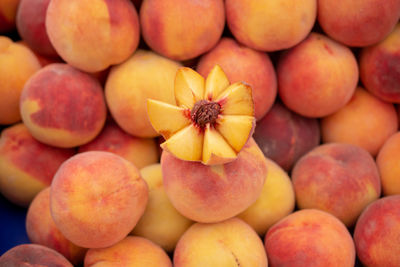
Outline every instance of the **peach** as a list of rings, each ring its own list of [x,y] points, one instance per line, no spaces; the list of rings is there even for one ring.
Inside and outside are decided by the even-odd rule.
[[[21,244],[10,249],[3,254],[0,258],[0,266],[6,266],[10,267],[15,266],[49,266],[70,267],[74,267],[66,258],[56,251],[47,247],[41,245],[35,244]]]
[[[241,45],[231,38],[224,37],[219,42],[212,50],[202,56],[199,61],[196,69],[202,76],[206,77],[211,70],[215,65],[219,65],[223,70],[231,83],[243,81],[251,86],[255,109],[255,118],[258,120],[262,118],[271,107],[275,100],[277,93],[277,84],[275,70],[269,57],[266,53],[263,53]]]
[[[279,60],[277,70],[278,82],[279,86],[278,93],[283,102],[289,109],[307,117],[322,117],[333,113],[345,105],[350,99],[357,85],[358,79],[358,66],[355,56],[349,48],[323,35],[316,33],[311,33],[306,39],[296,46],[285,53]]]
[[[360,77],[365,88],[380,99],[393,103],[400,103],[400,68],[398,67],[400,64],[400,22],[389,35],[383,40],[375,45],[363,48],[361,52],[359,61],[360,67]]]
[[[0,116],[0,124],[12,124],[21,120],[21,116],[19,112],[19,101],[24,85],[29,78],[41,68],[41,66],[38,60],[32,51],[22,45],[14,43],[12,40],[4,36],[0,36]]]
[[[138,16],[135,8],[130,0],[95,0],[91,1],[69,0],[52,0],[48,6],[45,24],[48,36],[57,53],[69,64],[81,70],[89,72],[95,72],[103,70],[107,68],[111,65],[118,64],[128,59],[138,46],[140,30]]]
[[[102,248],[113,245],[126,237],[132,230],[145,210],[148,198],[148,189],[138,170],[133,164],[119,156],[110,152],[94,151],[80,153],[64,162],[55,175],[51,185],[50,200],[50,207],[52,216],[57,227],[65,237],[78,246],[89,248]]]
[[[26,231],[30,241],[33,243],[45,246],[55,250],[62,254],[66,258],[75,266],[83,263],[83,259],[86,252],[86,249],[77,246],[63,236],[56,226],[50,212],[50,187],[47,187],[37,194],[30,205],[26,217]]]
[[[250,225],[260,236],[264,236],[269,228],[274,224],[294,211],[295,203],[295,196],[293,186],[289,176],[280,166],[273,161],[267,158],[267,164],[268,172],[261,194],[254,204],[253,204],[243,212],[237,216]]]
[[[39,142],[33,138],[24,124],[20,123],[4,129],[1,133],[0,142],[0,191],[7,199],[16,204],[22,206],[27,207],[34,197],[38,193],[43,189],[51,184],[54,175],[61,164],[76,153],[71,149],[64,149],[52,147]]]
[[[292,171],[292,177],[296,198],[297,206],[301,209],[315,208],[328,212],[340,219],[345,225],[349,227],[353,226],[364,208],[370,203],[379,198],[381,191],[380,179],[378,170],[373,157],[365,150],[360,147],[354,145],[337,143],[331,143],[319,146],[310,151],[297,161]]]
[[[105,248],[89,249],[85,257],[84,262],[84,267],[99,266],[119,266],[142,267],[144,266],[149,267],[172,267],[172,262],[164,250],[152,242],[142,237],[129,236],[112,246]]]
[[[264,51],[274,51],[287,49],[301,42],[310,32],[316,19],[317,12],[317,0],[304,0],[300,2],[295,0],[281,0],[269,1],[247,0],[226,0],[225,3],[226,8],[227,24],[232,33],[239,42],[253,49]]]
[[[222,222],[210,224],[196,223],[189,228],[181,237],[174,252],[173,260],[174,266],[178,267],[205,266],[213,267],[226,266],[253,266],[268,267],[268,261],[264,250],[262,241],[252,228],[240,219],[236,218],[232,218]]]
[[[387,196],[388,195],[400,194],[400,164],[399,166],[400,158],[400,132],[396,132],[384,142],[376,158],[376,162],[380,173],[383,195]]]
[[[162,153],[161,162],[163,177],[163,182],[165,190],[174,207],[183,215],[195,221],[208,223],[221,221],[237,215],[254,203],[261,194],[264,182],[267,176],[267,169],[266,160],[262,152],[252,138],[249,142],[238,155],[236,161],[221,165],[205,165],[199,162],[182,161],[165,151]]]
[[[20,37],[36,52],[46,57],[58,57],[58,55],[51,43],[46,32],[45,23],[46,13],[50,0],[21,0],[18,9],[16,20],[16,24]]]
[[[200,1],[194,0],[147,0],[142,3],[140,10],[140,22],[143,38],[150,48],[157,53],[174,60],[186,60],[194,58],[206,52],[216,45],[222,34],[225,23],[225,19],[224,4],[223,0],[204,0]]]
[[[353,267],[355,263],[355,247],[351,236],[346,227],[335,217],[323,211],[311,209],[307,209],[294,212],[281,220],[269,229],[264,240],[267,256],[271,267],[279,266],[283,267],[312,266],[337,267]]]
[[[145,212],[131,233],[136,236],[140,236],[146,238],[159,245],[168,252],[172,252],[181,236],[190,226],[193,222],[180,214],[173,206],[167,196],[163,186],[161,166],[160,164],[153,164],[141,169],[140,172],[142,177],[146,182],[149,188],[149,197]]]
[[[174,81],[176,73],[181,64],[150,51],[138,50],[126,61],[120,65],[114,66],[111,69],[105,85],[105,93],[106,99],[111,115],[119,126],[128,133],[135,136],[148,138],[158,136],[158,133],[152,127],[147,114],[147,99],[150,98],[164,101],[175,105],[174,92]]]
[[[124,158],[134,164],[139,169],[151,164],[159,162],[159,153],[157,144],[154,139],[146,138],[140,138],[130,135],[125,132],[110,118],[106,123],[100,134],[92,141],[79,147],[78,152],[97,151],[106,151],[114,153]]]
[[[357,222],[354,232],[354,240],[358,257],[365,266],[377,267],[382,266],[400,266],[400,246],[398,241],[400,238],[400,214],[399,210],[400,200],[400,195],[394,195],[385,197],[384,197],[370,204],[363,212]]]
[[[148,115],[151,123],[155,130],[167,140],[160,145],[165,151],[182,160],[201,162],[206,165],[213,165],[222,164],[234,161],[253,133],[255,125],[254,110],[254,103],[252,97],[252,90],[249,85],[242,82],[238,82],[231,84],[222,69],[216,64],[205,79],[191,68],[185,67],[179,69],[176,74],[174,91],[177,105],[173,105],[153,99],[148,99]]]
[[[384,39],[392,30],[400,17],[400,0],[345,0],[338,3],[328,0],[318,0],[318,21],[324,32],[332,38],[348,46],[353,46],[362,47],[372,45]]]
[[[362,88],[358,87],[351,99],[346,105],[332,115],[324,117],[321,121],[321,135],[324,143],[333,142],[347,143],[357,145],[365,149],[375,156],[387,138],[388,138],[398,130],[398,118],[393,104],[385,102],[376,97]],[[373,133],[373,138],[370,137]]]
[[[12,31],[16,26],[16,18],[18,6],[20,2],[20,0],[2,0],[0,4],[0,33],[6,33]]]
[[[313,118],[307,118],[296,113],[288,109],[278,101],[276,101],[268,113],[260,120],[257,123],[253,137],[263,152],[266,157],[271,159],[277,163],[286,171],[290,171],[297,160],[303,155],[315,147],[320,144],[320,135],[319,122]]]
[[[75,147],[86,143],[94,139],[100,132],[104,124],[106,117],[106,107],[102,88],[99,82],[89,75],[74,68],[67,64],[58,63],[49,65],[43,68],[28,80],[21,94],[20,105],[21,116],[23,121],[33,136],[40,141],[47,144],[58,147]]]

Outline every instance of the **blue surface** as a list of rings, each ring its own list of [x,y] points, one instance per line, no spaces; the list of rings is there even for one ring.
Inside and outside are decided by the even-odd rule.
[[[30,243],[27,234],[26,235],[25,223],[27,208],[23,208],[16,205],[10,202],[6,199],[0,194],[0,255],[1,255],[8,250],[14,246],[26,243]]]

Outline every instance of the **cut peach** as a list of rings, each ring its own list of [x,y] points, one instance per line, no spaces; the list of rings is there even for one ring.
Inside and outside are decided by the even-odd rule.
[[[209,165],[221,164],[233,161],[251,136],[255,127],[254,106],[251,87],[243,82],[231,84],[222,69],[217,64],[210,72],[206,79],[192,69],[185,67],[180,68],[177,72],[175,80],[175,97],[177,106],[150,99],[148,101],[148,115],[153,128],[167,140],[160,145],[163,149],[171,153],[179,159],[191,161],[200,161],[204,164]]]

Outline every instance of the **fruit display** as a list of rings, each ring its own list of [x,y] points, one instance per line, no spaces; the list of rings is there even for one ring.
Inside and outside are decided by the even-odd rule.
[[[90,0],[0,0],[0,267],[26,266],[97,267],[173,267],[400,267],[400,0]]]

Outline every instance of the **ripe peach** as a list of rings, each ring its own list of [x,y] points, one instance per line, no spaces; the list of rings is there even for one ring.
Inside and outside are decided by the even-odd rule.
[[[111,266],[148,267],[172,267],[172,262],[164,250],[149,240],[141,237],[129,236],[114,245],[106,248],[89,249],[85,257],[84,262],[85,267],[97,266],[101,265],[104,266]]]
[[[333,113],[345,105],[350,99],[356,87],[358,80],[358,67],[356,59],[351,50],[347,47],[323,35],[316,33],[311,33],[306,39],[296,46],[285,53],[279,60],[277,70],[278,82],[279,86],[278,93],[285,105],[290,109],[304,116],[311,117],[322,117]]]
[[[400,164],[399,166],[400,158],[400,132],[397,132],[387,139],[379,151],[376,160],[377,164],[380,174],[382,186],[383,195],[387,196],[388,195],[400,194]]]
[[[277,100],[268,113],[260,120],[257,123],[253,137],[263,152],[266,157],[271,159],[277,163],[286,171],[290,171],[293,165],[300,157],[313,148],[320,144],[320,133],[319,124],[317,120],[313,118],[307,118],[289,110]]]
[[[275,51],[289,48],[297,44],[305,38],[310,32],[316,19],[317,4],[317,0],[305,0],[301,1],[291,0],[260,1],[256,0],[226,0],[225,2],[228,27],[237,40],[241,43],[251,48],[263,51]]]
[[[222,164],[233,161],[252,135],[255,126],[254,105],[250,86],[242,82],[231,84],[222,69],[217,64],[205,78],[190,68],[184,67],[179,69],[176,74],[174,91],[177,105],[172,105],[164,102],[151,99],[148,100],[148,115],[151,123],[155,130],[161,134],[167,140],[160,145],[165,151],[169,152],[179,159],[190,161],[198,161],[208,165]]]
[[[294,267],[300,266],[349,267],[353,267],[355,262],[355,247],[351,235],[341,221],[328,213],[319,210],[309,209],[294,212],[281,220],[269,229],[265,237],[264,241],[268,259],[271,266]]]
[[[21,244],[10,249],[6,252],[0,257],[0,266],[5,266],[9,267],[16,266],[49,266],[70,267],[74,267],[66,258],[56,251],[47,247],[41,245],[35,244]]]
[[[95,72],[103,70],[107,68],[111,65],[118,64],[128,59],[138,46],[139,40],[139,25],[138,16],[135,8],[130,0],[94,0],[90,1],[70,0],[52,0],[48,6],[45,24],[48,36],[55,49],[58,53],[66,62],[75,67],[84,71],[91,72]]]
[[[181,236],[190,226],[193,222],[180,214],[173,206],[168,198],[168,197],[163,186],[161,166],[160,164],[154,164],[143,168],[140,171],[142,177],[146,182],[149,188],[149,199],[144,213],[135,227],[132,232],[132,235],[141,236],[150,240],[159,245],[168,252],[172,252]]]
[[[100,133],[95,139],[79,147],[78,152],[95,151],[106,151],[114,153],[124,158],[134,164],[139,169],[159,161],[159,154],[158,147],[155,140],[148,138],[149,139],[135,137],[126,133],[111,119],[109,119]]]
[[[48,57],[58,57],[57,53],[50,41],[46,32],[45,21],[47,8],[49,4],[50,0],[21,0],[18,9],[16,20],[16,25],[20,36],[28,45],[31,49],[43,56]]]
[[[33,138],[24,124],[20,123],[4,129],[1,133],[0,142],[0,190],[3,195],[12,202],[21,206],[27,207],[36,194],[46,187],[50,185],[54,175],[61,164],[70,157],[74,155],[74,150],[70,149],[64,149],[52,147],[39,142]]]
[[[119,65],[112,67],[106,82],[105,89],[105,94],[107,103],[112,116],[116,122],[123,130],[132,135],[140,137],[154,137],[158,135],[151,125],[147,113],[147,99],[149,98],[161,100],[175,105],[174,92],[174,81],[176,73],[181,64],[158,55],[150,51],[138,50],[126,61]]]
[[[385,102],[376,97],[359,86],[351,99],[346,105],[332,115],[325,117],[321,120],[321,135],[324,143],[333,142],[339,142],[357,145],[365,149],[375,156],[387,138],[388,138],[398,130],[398,118],[393,104]],[[373,132],[373,138],[370,137]]]
[[[72,263],[76,265],[83,263],[83,259],[86,252],[86,249],[77,246],[63,236],[55,224],[50,211],[50,187],[47,187],[37,194],[30,205],[26,217],[26,231],[30,241],[33,243],[42,245],[58,251]]]
[[[400,68],[398,67],[400,64],[400,22],[391,33],[382,41],[375,45],[363,48],[361,52],[359,61],[360,67],[360,77],[363,84],[367,90],[382,100],[394,103],[400,103]]]
[[[400,0],[343,0],[339,3],[328,0],[318,0],[318,21],[324,32],[332,38],[348,46],[353,46],[362,47],[372,45],[382,40],[390,33],[400,17]]]
[[[147,203],[148,195],[147,186],[136,167],[132,163],[113,153],[100,151],[93,151],[78,154],[63,163],[55,175],[51,185],[50,200],[50,205],[52,216],[57,227],[65,237],[78,246],[90,248],[101,248],[110,246],[120,241],[128,235],[144,212]]]
[[[176,60],[186,60],[194,58],[208,51],[217,43],[221,36],[223,31],[225,22],[224,3],[222,0],[204,0],[200,1],[194,0],[147,0],[142,3],[140,11],[140,21],[143,38],[152,50],[166,57]]]
[[[12,40],[4,36],[0,36],[0,116],[0,124],[12,124],[21,120],[21,116],[19,110],[19,100],[25,83],[31,76],[41,68],[41,66],[38,60],[32,51],[22,45],[14,43]]]
[[[94,139],[101,130],[104,124],[106,117],[106,107],[102,88],[98,81],[86,73],[80,71],[66,64],[57,63],[49,65],[43,68],[28,80],[21,95],[20,104],[21,115],[25,124],[33,136],[40,141],[47,144],[58,147],[73,147],[84,144]]]
[[[255,109],[255,118],[258,120],[262,118],[271,107],[275,100],[277,92],[277,84],[275,71],[269,56],[266,54],[241,45],[231,38],[222,38],[216,46],[210,51],[202,56],[199,61],[197,67],[197,71],[205,78],[215,65],[219,65],[223,70],[231,83],[243,81],[251,86]]]
[[[222,222],[210,224],[196,223],[191,226],[181,237],[174,252],[173,261],[175,267],[208,266],[253,266],[268,267],[268,262],[262,241],[253,229],[243,221],[237,218],[232,218]]]
[[[365,266],[400,266],[400,243],[397,241],[400,240],[400,212],[399,208],[400,204],[400,195],[394,195],[381,198],[368,206],[363,212],[357,222],[354,232],[354,240],[358,257]]]
[[[372,156],[365,150],[360,147],[354,145],[337,143],[331,143],[319,146],[310,151],[297,161],[292,171],[292,177],[296,198],[297,205],[301,209],[313,208],[323,210],[330,213],[338,218],[348,227],[353,226],[364,208],[370,203],[379,198],[381,191],[380,178],[376,164]]]
[[[183,215],[195,221],[208,223],[221,221],[237,215],[254,203],[261,194],[264,182],[267,176],[267,169],[266,160],[263,154],[252,138],[249,142],[238,155],[237,159],[232,162],[221,165],[205,165],[199,162],[182,161],[166,151],[162,152],[161,162],[163,177],[163,182],[165,190],[174,207]]]
[[[292,183],[287,173],[273,161],[267,158],[267,163],[268,173],[261,194],[255,203],[253,204],[243,212],[237,216],[250,225],[260,236],[264,236],[270,227],[281,219],[288,215],[294,210],[295,204],[295,196]]]
[[[0,3],[0,33],[6,33],[13,30],[16,26],[16,23],[15,23],[18,6],[20,2],[20,0],[2,0]]]

